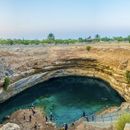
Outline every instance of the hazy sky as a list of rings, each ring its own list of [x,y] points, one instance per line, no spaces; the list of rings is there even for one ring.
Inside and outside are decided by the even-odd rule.
[[[86,37],[90,35],[94,36],[97,32],[101,35],[115,36],[120,35],[126,36],[130,34],[130,0],[0,0],[0,37],[5,38],[18,38],[41,39],[46,37],[49,32],[53,32],[57,38],[71,38]]]

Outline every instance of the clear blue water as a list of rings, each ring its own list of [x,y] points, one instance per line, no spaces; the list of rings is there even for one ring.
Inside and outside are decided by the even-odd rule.
[[[71,123],[80,118],[84,110],[87,114],[91,114],[103,109],[104,107],[109,106],[117,106],[121,104],[123,100],[118,94],[116,91],[111,88],[108,84],[101,80],[97,79],[93,79],[88,77],[74,76],[70,76],[68,77],[63,77],[55,78],[34,86],[34,87],[30,88],[10,99],[4,103],[0,105],[0,121],[3,121],[2,120],[5,116],[10,114],[18,109],[23,108],[27,108],[31,106],[32,104],[36,106],[40,106],[45,111],[47,115],[50,115],[52,112],[55,118],[55,122],[59,125],[61,125],[64,123]]]

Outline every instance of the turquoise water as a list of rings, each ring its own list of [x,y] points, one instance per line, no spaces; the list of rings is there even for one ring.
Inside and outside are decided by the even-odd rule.
[[[50,115],[52,112],[55,118],[55,122],[59,125],[61,125],[64,123],[71,123],[80,118],[84,110],[88,115],[96,112],[102,109],[107,106],[116,106],[120,105],[123,100],[117,93],[117,92],[112,89],[108,84],[103,81],[98,79],[93,79],[88,77],[72,76],[68,76],[70,77],[65,77],[55,78],[34,86],[34,87],[30,88],[10,99],[4,103],[0,105],[0,121],[3,121],[2,120],[5,116],[10,114],[18,109],[23,108],[27,108],[31,106],[32,104],[36,106],[39,106],[43,108],[47,115]]]

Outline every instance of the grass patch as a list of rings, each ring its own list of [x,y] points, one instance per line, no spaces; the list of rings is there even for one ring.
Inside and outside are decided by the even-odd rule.
[[[128,113],[126,113],[122,115],[117,121],[117,122],[115,126],[116,130],[124,130],[125,125],[126,123],[130,123],[130,114]]]
[[[126,74],[126,79],[129,84],[130,82],[130,71],[127,70],[125,76]]]

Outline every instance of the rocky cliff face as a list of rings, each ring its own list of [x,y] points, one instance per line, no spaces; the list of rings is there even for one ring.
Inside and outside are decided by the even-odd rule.
[[[125,46],[121,48],[117,48],[116,46],[108,46],[102,47],[104,46],[97,46],[93,45],[89,53],[85,48],[85,46],[59,46],[51,47],[31,48],[25,48],[23,47],[20,51],[13,48],[11,51],[12,55],[8,60],[6,57],[6,61],[15,72],[15,74],[14,74],[10,77],[12,82],[11,83],[7,92],[3,91],[0,95],[0,102],[2,102],[6,100],[12,96],[36,84],[44,81],[54,77],[72,75],[90,76],[92,77],[99,78],[109,83],[125,100],[129,102],[130,100],[130,88],[125,76],[126,70],[129,70],[129,64],[130,52],[129,48],[124,48]],[[21,55],[21,59],[19,59],[20,57]]]

